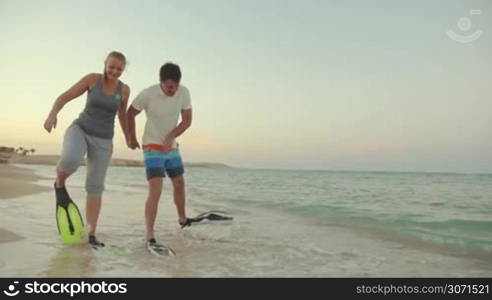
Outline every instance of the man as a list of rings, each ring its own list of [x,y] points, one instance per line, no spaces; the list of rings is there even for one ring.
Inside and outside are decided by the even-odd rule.
[[[145,208],[146,230],[145,238],[150,251],[163,246],[156,243],[154,232],[154,226],[163,184],[163,178],[167,175],[172,183],[174,200],[179,218],[178,222],[183,227],[189,225],[190,221],[186,216],[185,207],[185,184],[183,176],[184,170],[178,147],[175,139],[185,132],[190,127],[192,120],[192,113],[190,95],[188,89],[180,84],[181,78],[181,72],[178,65],[171,63],[165,63],[160,70],[160,82],[145,89],[135,98],[127,113],[129,137],[128,147],[132,149],[141,148],[136,138],[135,117],[144,109],[147,117],[142,143],[147,178],[149,190]],[[181,114],[181,123],[177,123]]]

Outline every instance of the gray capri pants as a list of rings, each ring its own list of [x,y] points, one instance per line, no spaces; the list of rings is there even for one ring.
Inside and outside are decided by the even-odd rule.
[[[62,154],[58,163],[57,167],[65,173],[70,174],[74,173],[78,168],[87,153],[87,171],[85,188],[88,195],[100,197],[104,189],[104,185],[107,169],[112,156],[113,148],[112,139],[105,139],[86,134],[77,124],[72,124],[67,130],[64,137]]]

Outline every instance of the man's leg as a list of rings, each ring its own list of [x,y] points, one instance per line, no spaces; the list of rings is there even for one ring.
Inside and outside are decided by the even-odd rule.
[[[172,182],[173,186],[173,193],[174,201],[176,206],[180,224],[186,223],[187,219],[185,209],[185,185],[183,176],[184,172],[184,168],[179,149],[176,148],[171,152],[166,155],[166,159],[165,164],[166,172],[170,178]]]
[[[165,177],[164,160],[163,154],[158,151],[148,150],[144,150],[144,161],[146,170],[146,174],[148,182],[148,195],[145,207],[146,232],[145,237],[146,241],[148,241],[155,238],[154,233],[154,226],[158,209],[158,204],[162,191],[163,181],[163,177]]]
[[[158,203],[161,195],[163,183],[163,177],[155,177],[157,178],[152,178],[148,180],[149,188],[148,198],[147,199],[145,209],[146,229],[146,233],[145,237],[147,241],[150,239],[154,238],[154,226],[157,214],[158,208]]]
[[[171,179],[173,186],[173,190],[174,202],[176,206],[179,219],[179,223],[183,223],[186,222],[185,201],[185,184],[183,175],[181,175],[171,178]]]

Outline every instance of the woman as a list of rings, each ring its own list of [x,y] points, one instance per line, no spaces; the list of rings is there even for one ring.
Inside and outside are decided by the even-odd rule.
[[[109,53],[104,63],[104,70],[103,74],[90,73],[57,98],[44,124],[44,128],[49,132],[56,127],[58,114],[66,103],[78,97],[87,91],[87,100],[85,108],[80,115],[67,130],[64,137],[62,154],[57,166],[57,177],[55,183],[56,198],[65,197],[69,198],[65,188],[65,180],[76,171],[84,157],[87,153],[87,175],[85,188],[87,193],[86,210],[86,222],[88,226],[89,243],[94,246],[105,246],[96,239],[95,235],[101,204],[102,193],[104,189],[105,176],[111,158],[113,147],[112,141],[114,134],[114,123],[116,114],[118,114],[120,125],[125,137],[127,137],[126,122],[126,109],[130,91],[129,87],[118,79],[121,75],[126,65],[126,59],[123,54],[116,51]]]

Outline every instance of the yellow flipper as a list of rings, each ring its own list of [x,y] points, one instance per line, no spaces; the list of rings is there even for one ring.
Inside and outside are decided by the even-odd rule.
[[[57,206],[57,216],[56,214],[57,224],[61,238],[63,243],[68,244],[80,243],[84,241],[85,237],[85,233],[83,221],[77,206],[72,202],[68,204],[66,209],[61,206]]]

